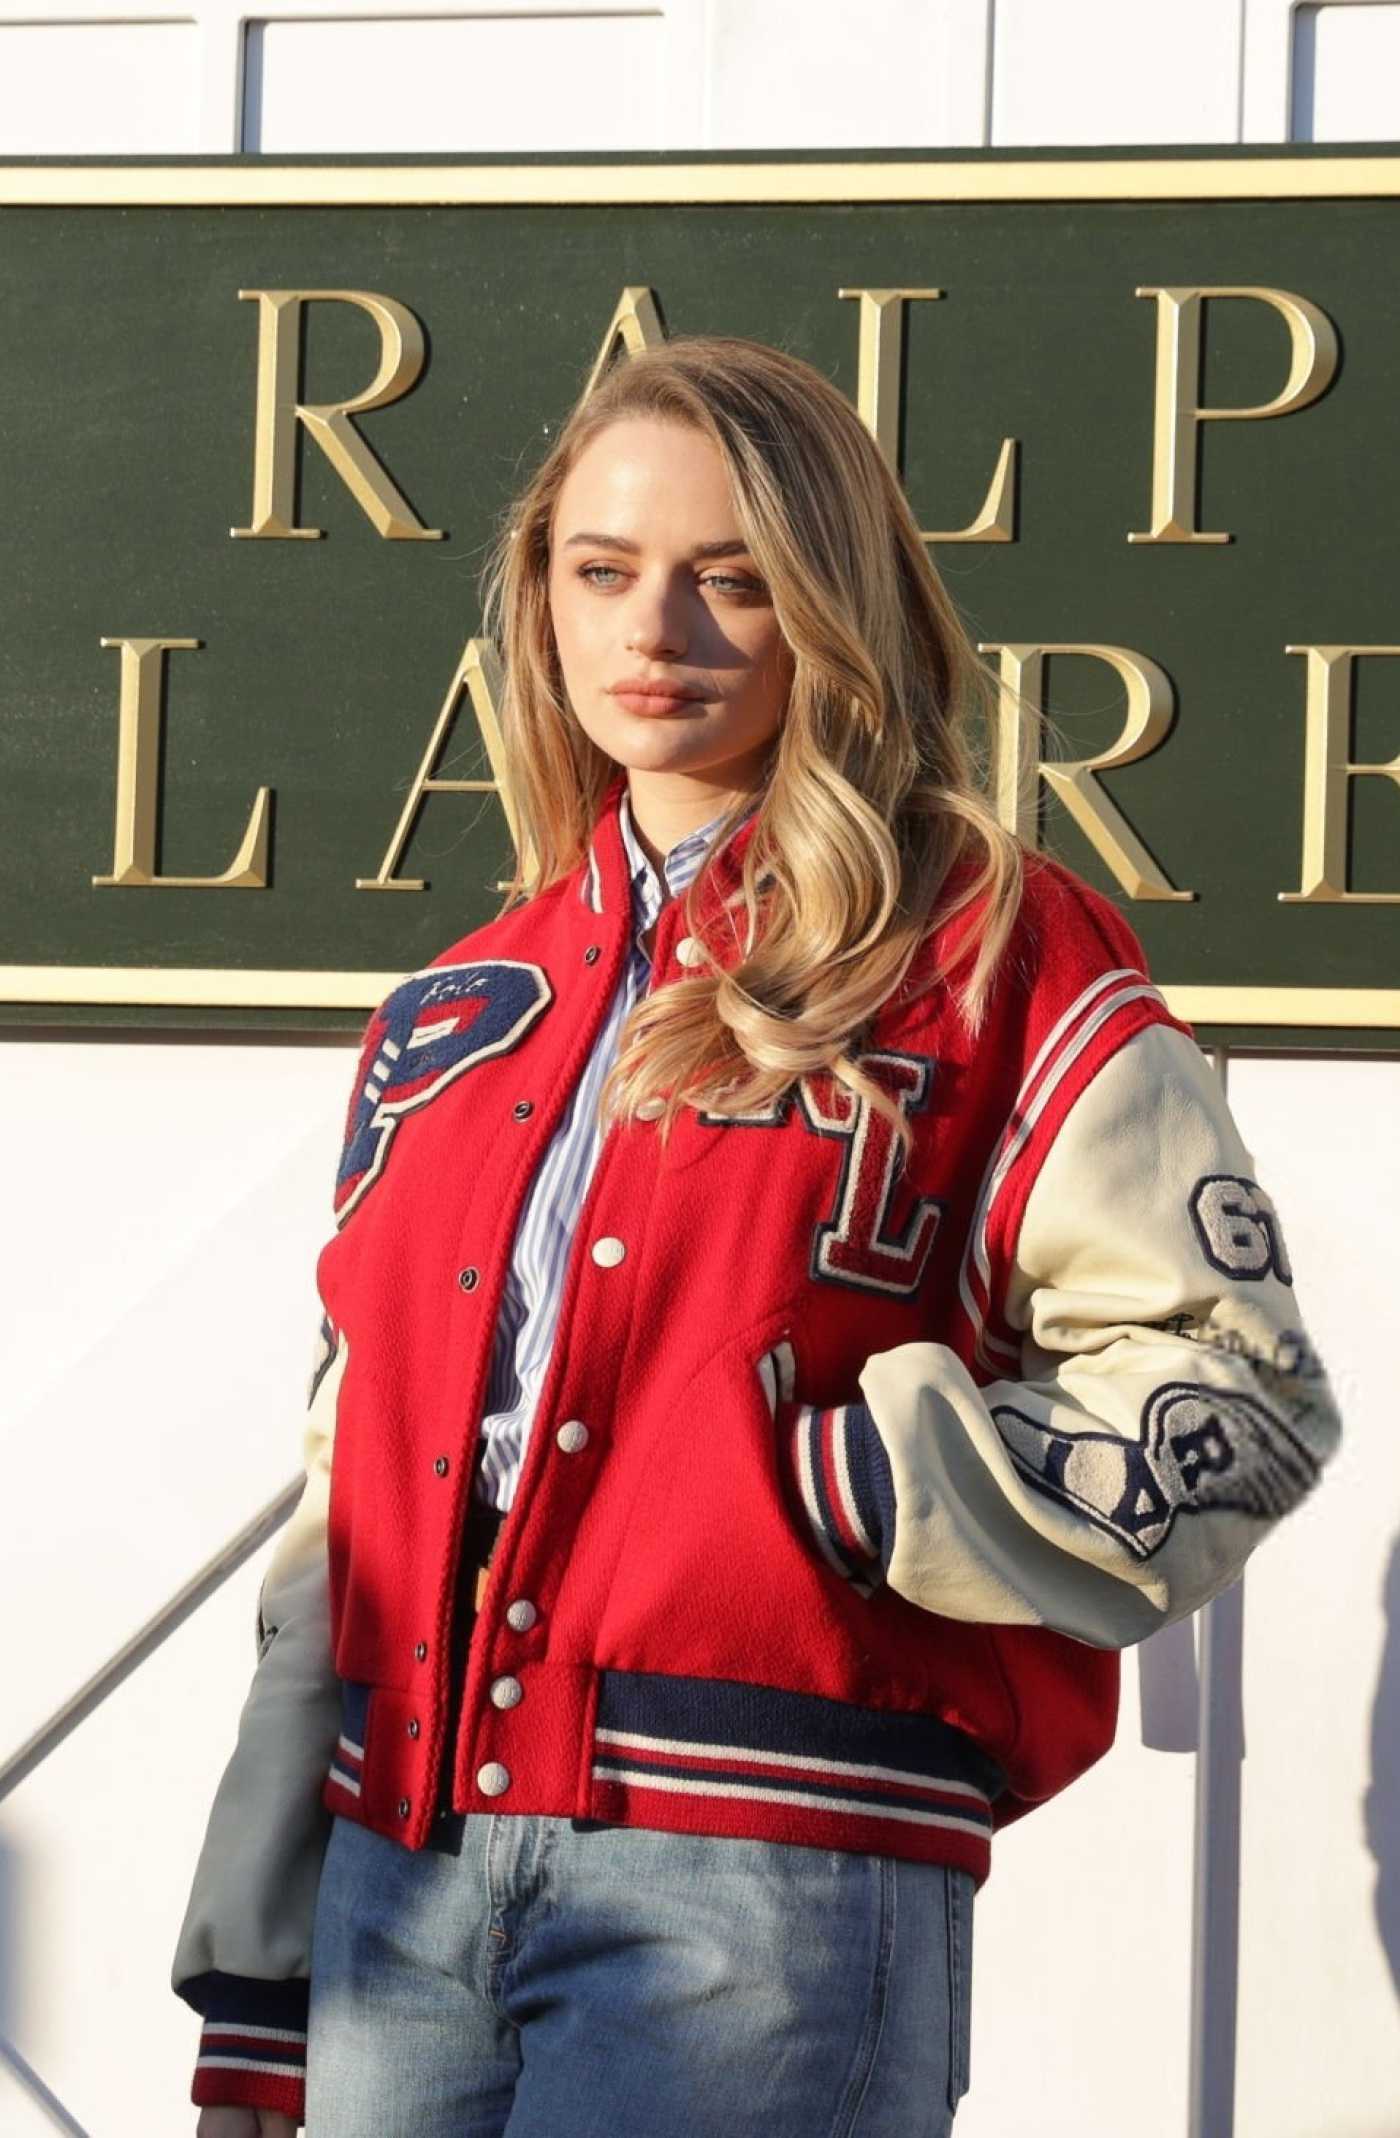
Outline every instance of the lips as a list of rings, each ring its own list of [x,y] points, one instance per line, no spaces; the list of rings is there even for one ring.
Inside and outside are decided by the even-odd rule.
[[[703,703],[702,695],[692,689],[639,679],[627,681],[611,687],[611,692],[626,709],[645,714],[674,713],[689,705]]]
[[[618,689],[612,693],[621,705],[634,712],[653,715],[679,712],[702,701],[693,694]]]

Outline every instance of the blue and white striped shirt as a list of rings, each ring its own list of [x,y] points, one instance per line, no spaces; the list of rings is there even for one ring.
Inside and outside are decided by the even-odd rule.
[[[625,789],[618,816],[629,859],[634,922],[631,954],[623,968],[610,1010],[570,1101],[536,1171],[519,1221],[501,1304],[483,1414],[474,1495],[506,1512],[513,1502],[533,1418],[551,1352],[571,1241],[603,1138],[595,1121],[598,1092],[615,1055],[623,1020],[649,983],[652,962],[641,941],[666,903],[655,871],[637,837]],[[680,894],[698,871],[722,812],[672,846],[662,860],[670,895]]]

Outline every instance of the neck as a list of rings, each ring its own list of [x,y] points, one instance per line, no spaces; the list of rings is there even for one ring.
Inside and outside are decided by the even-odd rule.
[[[740,801],[745,794],[758,792],[713,781],[629,772],[627,793],[633,826],[642,847],[664,887],[663,857],[676,843]]]

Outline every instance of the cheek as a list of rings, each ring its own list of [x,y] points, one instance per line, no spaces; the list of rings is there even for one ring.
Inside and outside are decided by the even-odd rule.
[[[781,634],[774,629],[762,634],[749,651],[754,665],[752,691],[755,698],[764,702],[785,703],[790,688],[795,665],[792,654]]]
[[[588,640],[587,617],[566,582],[550,592],[550,617],[561,662],[566,668],[577,662],[581,654],[586,654]]]
[[[621,629],[630,630],[624,603],[617,599],[600,598],[598,591],[582,581],[567,582],[560,593],[559,606],[573,641],[583,647],[606,645],[615,640]]]

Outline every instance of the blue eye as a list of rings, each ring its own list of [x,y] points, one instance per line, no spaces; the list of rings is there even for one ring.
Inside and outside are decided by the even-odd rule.
[[[762,583],[745,575],[718,572],[706,575],[705,584],[723,583],[723,590],[743,594],[760,594],[764,592]],[[600,584],[593,576],[598,573],[609,574],[614,581],[620,575],[619,568],[599,563],[579,567],[577,576],[590,583]]]

